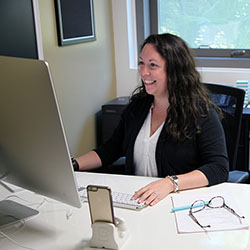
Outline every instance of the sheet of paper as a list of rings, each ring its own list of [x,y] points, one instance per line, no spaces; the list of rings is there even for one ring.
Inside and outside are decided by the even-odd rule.
[[[232,230],[247,229],[250,227],[245,219],[240,219],[236,216],[224,208],[209,208],[207,207],[201,211],[193,214],[202,226],[210,225],[211,226],[205,229],[207,231],[217,231]],[[172,199],[173,207],[178,207],[186,205],[191,205],[194,201],[199,200],[209,201],[212,197],[217,196],[223,196],[225,200],[225,204],[232,208],[235,212],[241,216],[245,216],[241,212],[239,208],[232,197],[227,194],[223,193],[212,194],[208,195],[189,195],[184,193],[182,194],[178,194],[171,197]],[[178,233],[182,233],[205,232],[189,215],[189,209],[175,212],[174,211],[175,215]]]

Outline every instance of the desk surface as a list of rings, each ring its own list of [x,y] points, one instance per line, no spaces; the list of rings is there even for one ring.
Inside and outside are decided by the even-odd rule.
[[[134,211],[118,208],[114,208],[115,216],[125,219],[130,232],[130,237],[121,250],[141,250],[163,249],[208,250],[245,250],[249,242],[249,230],[229,231],[187,234],[178,234],[177,232],[174,214],[169,212],[172,206],[170,195],[153,207],[148,207],[140,211]],[[24,225],[20,223],[10,226],[2,231],[16,241],[27,247],[44,250],[67,250],[88,249],[87,245],[91,235],[91,228],[88,204],[84,203],[80,209],[76,209],[64,204],[52,200],[46,199],[47,201],[39,208],[40,214],[26,221]],[[77,173],[78,185],[85,185],[91,184],[108,185],[115,191],[119,191],[132,192],[155,179],[144,177],[111,175],[88,173]],[[245,216],[249,224],[250,222],[250,186],[246,184],[223,183],[219,185],[181,192],[173,195],[194,194],[201,194],[230,191],[241,211]],[[36,208],[42,202],[44,197],[27,191],[20,191],[16,195],[32,203],[22,202],[18,199],[12,198],[16,201]],[[1,249],[21,249],[8,240],[0,235],[0,241]],[[0,199],[8,195],[8,192],[0,190]]]

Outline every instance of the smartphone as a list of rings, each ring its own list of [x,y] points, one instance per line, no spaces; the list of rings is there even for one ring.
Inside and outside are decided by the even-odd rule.
[[[111,190],[109,187],[105,186],[89,185],[87,187],[88,201],[90,213],[92,224],[99,221],[102,221],[115,224],[114,214],[113,210],[113,206]]]

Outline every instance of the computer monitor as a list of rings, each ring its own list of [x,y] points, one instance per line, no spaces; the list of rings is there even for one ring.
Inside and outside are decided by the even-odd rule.
[[[24,188],[60,201],[79,208],[81,204],[66,138],[51,76],[48,64],[46,61],[39,60],[0,56],[0,159],[0,179]]]

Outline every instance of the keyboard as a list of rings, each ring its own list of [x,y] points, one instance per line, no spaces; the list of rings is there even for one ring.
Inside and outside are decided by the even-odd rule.
[[[112,194],[113,206],[121,208],[123,208],[135,210],[139,210],[147,206],[143,203],[139,204],[138,202],[138,198],[137,200],[131,200],[131,196],[132,198],[133,194],[124,193],[122,192],[118,192],[112,191]],[[88,190],[84,187],[79,187],[78,190],[80,194],[81,199],[85,202],[88,202],[87,191]]]

